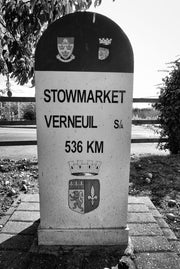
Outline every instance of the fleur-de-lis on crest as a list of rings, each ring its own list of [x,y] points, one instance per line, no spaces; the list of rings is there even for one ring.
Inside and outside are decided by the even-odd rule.
[[[91,195],[88,196],[88,200],[91,200],[92,207],[94,204],[94,200],[97,200],[98,198],[95,194],[95,190],[93,185],[92,184],[91,191]]]

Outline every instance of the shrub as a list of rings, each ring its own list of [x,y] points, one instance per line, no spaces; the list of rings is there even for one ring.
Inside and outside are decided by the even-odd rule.
[[[157,110],[150,108],[133,108],[133,119],[156,119],[158,115],[159,114]]]
[[[23,113],[22,114],[23,119],[28,120],[35,120],[36,118],[35,104],[33,103],[27,103],[23,105],[22,110]]]
[[[162,87],[160,89],[159,103],[157,103],[153,106],[159,111],[159,115],[158,118],[160,122],[160,128],[161,126],[160,134],[160,138],[162,138],[167,137],[168,141],[164,143],[160,142],[159,143],[159,148],[162,149],[169,149],[172,154],[176,154],[180,153],[180,59],[178,59],[178,60],[174,62],[170,72],[169,71],[169,75],[165,77],[162,81],[163,81]]]

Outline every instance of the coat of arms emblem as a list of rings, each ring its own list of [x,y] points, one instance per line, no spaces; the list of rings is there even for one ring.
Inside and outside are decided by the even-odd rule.
[[[74,45],[74,37],[57,37],[57,46],[59,54],[55,57],[62,62],[69,62],[76,58],[75,57],[72,53],[73,53]]]
[[[78,177],[80,176],[85,178],[81,179],[82,178],[73,179],[69,180],[68,202],[69,208],[74,211],[81,214],[84,214],[94,210],[95,209],[99,206],[100,198],[100,183],[98,179],[88,179],[84,177],[89,176],[87,177],[92,176],[98,175],[99,169],[101,165],[101,162],[97,161],[98,162],[89,161],[85,163],[84,164],[81,160],[76,162],[69,162],[69,166],[71,174],[72,175]]]
[[[91,180],[85,179],[73,179],[69,181],[69,201],[68,199],[69,208],[74,211],[82,214],[87,213],[97,208],[99,204],[100,194],[100,187],[99,180],[95,179]]]
[[[108,58],[109,54],[109,49],[101,47],[100,46],[98,53],[98,59],[101,60],[106,60],[104,59]]]
[[[107,38],[99,38],[99,44],[100,46],[98,52],[98,59],[102,61],[103,60],[107,59],[109,55],[110,51],[109,50],[109,46],[111,45],[112,39],[110,38],[111,39]]]

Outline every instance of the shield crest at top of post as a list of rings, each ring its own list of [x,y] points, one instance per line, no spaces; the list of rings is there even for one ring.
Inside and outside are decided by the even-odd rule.
[[[55,57],[62,62],[69,62],[76,58],[75,57],[72,53],[73,53],[74,45],[74,37],[57,37],[57,47],[59,54]]]

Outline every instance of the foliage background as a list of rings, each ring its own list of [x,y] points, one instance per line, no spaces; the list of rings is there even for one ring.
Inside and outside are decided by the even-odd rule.
[[[171,70],[168,75],[163,79],[163,83],[160,89],[159,103],[157,103],[153,106],[159,111],[158,119],[160,123],[160,138],[167,137],[168,141],[165,143],[159,143],[160,149],[169,149],[171,153],[176,154],[180,153],[180,59],[179,59],[171,63]]]
[[[15,78],[20,85],[27,83],[30,79],[34,86],[34,54],[36,45],[40,37],[49,24],[68,13],[76,11],[86,11],[93,3],[95,7],[101,4],[102,0],[49,0],[51,1],[43,0],[33,0],[29,1],[25,0],[0,0],[0,40],[1,38],[0,47],[0,74],[10,74],[11,78]]]

